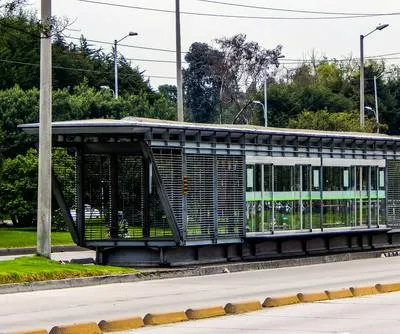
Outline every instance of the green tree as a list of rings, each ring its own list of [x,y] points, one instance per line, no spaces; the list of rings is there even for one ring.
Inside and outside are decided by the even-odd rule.
[[[188,68],[183,70],[183,76],[184,88],[189,120],[195,122],[211,123],[216,121],[218,115],[219,93],[221,86],[221,82],[219,77],[215,71],[217,64],[221,62],[223,57],[222,53],[214,49],[205,43],[193,43],[190,48],[188,53],[185,55],[185,59],[188,64]]]
[[[311,129],[317,130],[332,131],[366,132],[376,132],[376,123],[374,119],[366,118],[364,128],[361,128],[359,118],[359,111],[343,112],[330,112],[327,110],[319,110],[317,111],[305,111],[301,113],[297,119],[291,119],[288,124],[290,128]]]
[[[14,158],[8,158],[3,160],[0,173],[0,202],[1,212],[4,216],[9,214],[15,225],[28,225],[32,224],[32,220],[35,215],[37,198],[37,174],[38,162],[36,150],[30,148],[25,155],[19,155]]]

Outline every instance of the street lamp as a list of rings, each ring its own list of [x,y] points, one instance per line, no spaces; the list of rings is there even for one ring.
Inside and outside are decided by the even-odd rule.
[[[114,40],[114,64],[115,82],[115,86],[114,95],[117,100],[118,97],[118,61],[117,44],[126,38],[130,36],[135,36],[139,35],[135,32],[130,32],[122,38],[118,40]]]
[[[364,128],[364,55],[363,44],[364,38],[376,31],[379,30],[379,31],[384,29],[390,25],[388,24],[381,24],[376,27],[376,28],[365,35],[360,35],[360,126]]]
[[[365,106],[365,110],[367,110],[373,112],[374,115],[376,119],[377,127],[377,133],[379,133],[379,115],[378,110],[373,108],[369,106]]]
[[[267,127],[267,110],[265,106],[266,105],[261,102],[262,101],[255,100],[257,101],[252,101],[252,103],[261,105],[263,109],[264,117],[264,126]]]
[[[374,87],[375,105],[375,114],[378,125],[379,125],[379,115],[378,104],[377,87],[377,79],[381,77],[385,72],[383,72],[377,76],[374,76]],[[379,126],[377,129],[377,132],[379,132]]]
[[[267,93],[267,84],[268,74],[267,70],[265,70],[264,81],[264,102],[263,106],[264,112],[264,126],[267,127],[268,127],[268,112]],[[284,55],[280,55],[270,60],[273,61],[285,57]],[[253,101],[255,103],[260,101]]]
[[[100,88],[102,90],[110,90],[113,94],[114,96],[115,94],[114,90],[107,85],[101,85]]]

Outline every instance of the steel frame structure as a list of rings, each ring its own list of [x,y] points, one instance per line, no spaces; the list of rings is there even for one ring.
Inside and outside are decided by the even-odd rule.
[[[53,176],[53,192],[74,240],[79,245],[97,250],[97,262],[123,265],[173,265],[308,255],[400,246],[400,235],[397,230],[400,225],[400,167],[399,150],[400,138],[383,134],[339,133],[305,130],[266,128],[256,126],[201,124],[186,123],[139,118],[126,118],[122,120],[84,120],[53,123],[53,147],[63,147],[73,151],[76,164],[76,222],[72,216],[63,194],[63,185]],[[297,231],[264,231],[249,234],[246,230],[246,165],[250,163],[299,160],[308,164],[317,161],[322,167],[327,160],[367,165],[369,161],[383,161],[386,172],[385,197],[387,201],[384,224],[371,224],[354,228],[301,230]],[[89,202],[102,207],[100,218],[93,219],[86,216],[85,209]],[[38,135],[38,124],[26,124],[19,126],[28,134]]]

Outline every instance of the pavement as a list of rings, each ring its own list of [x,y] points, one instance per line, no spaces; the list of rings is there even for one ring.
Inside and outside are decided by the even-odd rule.
[[[67,279],[48,281],[7,284],[0,285],[0,294],[4,294],[47,290],[89,286],[96,285],[121,283],[150,280],[184,277],[211,275],[225,273],[277,268],[290,267],[344,261],[363,259],[382,257],[396,256],[400,254],[400,250],[391,249],[390,251],[381,250],[347,253],[319,256],[313,256],[296,258],[282,259],[252,262],[228,262],[219,264],[191,266],[168,268],[140,268],[140,273]],[[63,250],[52,254],[52,259],[67,262],[93,263],[95,252],[87,249],[75,246],[63,246],[59,248],[54,247],[53,250]],[[11,258],[28,254],[27,249],[9,249],[0,253],[4,255],[0,259],[4,257],[12,251],[14,254],[7,257]]]

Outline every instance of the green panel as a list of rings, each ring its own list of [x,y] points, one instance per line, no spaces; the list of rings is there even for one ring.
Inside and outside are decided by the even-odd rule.
[[[262,196],[261,192],[246,192],[246,201],[248,202],[265,200],[263,201],[289,201],[310,200],[320,200],[319,192],[312,192],[312,194],[306,193],[302,193],[301,199],[299,192],[273,192],[273,196],[271,192],[264,193],[264,196]],[[363,191],[361,196],[354,194],[354,191],[330,191],[323,193],[323,200],[338,200],[363,199],[368,199],[368,195],[367,191]],[[385,191],[380,191],[377,193],[371,194],[371,199],[385,199]]]

